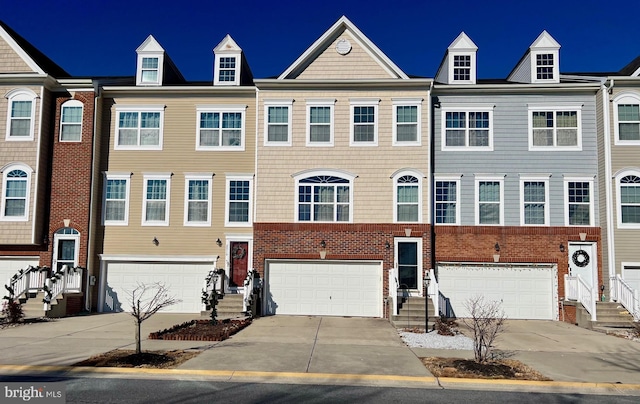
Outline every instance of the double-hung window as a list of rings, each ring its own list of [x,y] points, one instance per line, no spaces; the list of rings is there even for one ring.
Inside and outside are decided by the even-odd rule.
[[[625,171],[616,176],[617,187],[618,211],[618,227],[623,228],[640,228],[640,173],[633,171]]]
[[[236,57],[219,57],[219,73],[218,80],[221,82],[236,82]]]
[[[412,172],[401,172],[394,175],[395,191],[395,205],[396,207],[394,219],[395,222],[420,222],[422,217],[421,212],[422,201],[421,194],[421,183],[420,179],[422,176]]]
[[[307,100],[307,146],[332,146],[334,141],[333,129],[333,119],[335,99],[326,100],[322,99],[318,100]]]
[[[12,91],[7,95],[8,103],[8,111],[6,135],[6,140],[13,141],[33,140],[34,136],[35,106],[36,94],[29,90],[16,90]]]
[[[535,54],[536,66],[536,80],[554,80],[554,66],[555,66],[553,53],[549,54],[544,53],[540,54]]]
[[[29,193],[30,187],[30,179],[32,170],[25,166],[17,165],[13,165],[6,168],[3,174],[2,211],[2,220],[11,221],[24,221],[28,220]]]
[[[71,100],[64,103],[61,108],[60,133],[59,138],[61,142],[77,142],[81,141],[83,105],[79,100]]]
[[[623,93],[614,98],[614,118],[615,122],[616,144],[629,144],[636,145],[640,144],[640,94],[636,93]]]
[[[491,151],[493,148],[493,127],[492,123],[493,115],[493,107],[480,106],[471,108],[459,108],[453,107],[442,108],[442,150],[480,150]]]
[[[157,84],[159,76],[159,58],[155,57],[142,57],[141,72],[141,83],[150,83]]]
[[[582,145],[581,132],[581,111],[580,107],[547,107],[529,106],[529,150],[580,150]]]
[[[163,126],[164,106],[147,106],[145,107],[121,107],[116,109],[117,113],[117,123],[115,141],[115,149],[130,150],[144,149],[149,150],[162,150]]]
[[[571,226],[592,226],[592,218],[594,195],[592,195],[593,183],[593,179],[583,178],[565,178],[565,224]]]
[[[163,77],[164,51],[151,50],[149,49],[154,47],[153,41],[158,46],[157,42],[152,38],[148,38],[145,42],[146,46],[142,46],[143,49],[139,48],[138,50],[136,78],[136,85],[141,86],[158,86],[162,85]]]
[[[421,144],[421,99],[393,99],[393,145],[403,145],[412,146]]]
[[[128,225],[129,203],[130,181],[131,173],[122,174],[106,173],[105,176],[103,218],[104,225]]]
[[[154,174],[144,176],[143,212],[142,217],[142,225],[155,226],[169,226],[170,190],[170,186],[171,174]]]
[[[504,221],[504,176],[476,176],[476,225],[502,225]]]
[[[521,225],[539,225],[541,226],[549,224],[549,213],[548,202],[549,196],[548,176],[543,177],[529,176],[524,176],[520,178],[521,219]]]
[[[229,175],[226,179],[227,197],[225,226],[231,226],[244,227],[252,225],[252,197],[253,175],[247,174],[245,175]]]
[[[264,124],[265,128],[265,145],[291,145],[292,125],[292,108],[293,100],[267,100],[265,103],[265,120]]]
[[[243,151],[245,146],[245,125],[244,123],[246,106],[221,106],[217,107],[198,107],[197,112],[197,118],[198,124],[196,138],[197,136],[197,150],[218,150]]]
[[[471,81],[471,55],[453,55],[453,79],[455,82],[464,81]]]
[[[211,222],[212,181],[213,173],[209,174],[190,174],[185,176],[185,207],[184,226],[209,226]]]
[[[352,184],[353,178],[335,175],[328,173],[296,178],[298,187],[297,198],[297,221],[304,222],[352,222]]]
[[[436,224],[460,224],[459,194],[460,184],[460,175],[448,177],[437,176],[435,180],[435,220]]]
[[[351,113],[351,131],[350,144],[353,146],[376,146],[378,143],[378,109],[379,99],[350,99]]]

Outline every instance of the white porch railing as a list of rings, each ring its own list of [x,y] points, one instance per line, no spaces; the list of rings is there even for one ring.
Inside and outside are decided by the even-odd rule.
[[[13,299],[19,297],[26,293],[31,292],[36,293],[44,287],[47,276],[48,268],[46,267],[37,267],[29,266],[28,268],[22,269],[8,280],[7,286],[12,290]]]
[[[441,304],[441,299],[445,298],[440,294],[439,285],[435,276],[435,272],[432,267],[429,271],[429,276],[431,280],[429,286],[427,293],[428,294],[427,298],[432,297],[438,297],[432,299],[434,307],[434,313],[436,316],[440,316],[440,307],[444,307]]]
[[[597,292],[596,288],[591,288],[579,275],[575,276],[564,275],[565,295],[565,299],[580,302],[591,316],[591,321],[596,321],[596,310]]]
[[[255,271],[256,270],[252,269],[247,272],[247,276],[243,283],[244,292],[243,303],[243,312],[247,313],[251,311],[251,305],[254,298],[254,291]]]
[[[389,277],[388,281],[389,287],[389,297],[392,302],[392,311],[391,315],[398,315],[399,311],[398,310],[398,295],[399,291],[398,274],[398,270],[395,266],[389,270]]]
[[[635,321],[640,321],[640,301],[638,291],[631,288],[618,273],[616,276],[610,278],[611,291],[610,292],[612,300],[621,304],[633,317]]]
[[[54,273],[51,278],[47,278],[43,288],[45,292],[44,305],[44,311],[49,310],[51,302],[59,296],[65,293],[72,292],[77,293],[81,292],[82,286],[82,277],[84,268],[80,267],[69,268],[67,265],[63,265],[63,267]]]

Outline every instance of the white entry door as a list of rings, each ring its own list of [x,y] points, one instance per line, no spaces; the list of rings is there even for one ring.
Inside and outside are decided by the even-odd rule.
[[[568,257],[569,261],[569,276],[579,276],[590,287],[598,287],[597,283],[596,248],[594,243],[569,243]]]
[[[79,247],[79,242],[80,236],[77,230],[70,228],[64,228],[57,231],[54,235],[53,260],[52,267],[53,270],[61,269],[65,264],[70,268],[78,267]]]

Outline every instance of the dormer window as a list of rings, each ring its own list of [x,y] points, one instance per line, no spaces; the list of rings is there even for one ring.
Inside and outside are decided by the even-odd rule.
[[[472,40],[463,32],[447,47],[447,53],[436,75],[435,82],[450,84],[476,84],[476,56],[478,48]]]
[[[454,55],[453,60],[453,81],[467,81],[471,80],[471,55]]]
[[[142,57],[142,64],[141,79],[142,83],[149,83],[158,84],[158,77],[159,65],[157,57]]]
[[[536,74],[538,80],[554,80],[554,54],[536,54]]]
[[[149,35],[145,41],[136,49],[137,55],[136,85],[141,86],[159,86],[163,84],[165,51],[153,36]]]
[[[236,57],[221,57],[219,65],[219,75],[218,80],[221,82],[234,82],[236,79]]]
[[[242,64],[241,56],[242,50],[231,37],[229,34],[214,48],[215,59],[214,64],[214,85],[240,85],[240,77],[241,73],[240,69]]]

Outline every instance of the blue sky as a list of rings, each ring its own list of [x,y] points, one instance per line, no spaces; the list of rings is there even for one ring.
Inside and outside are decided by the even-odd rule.
[[[640,2],[628,2],[616,12],[610,2],[598,0],[536,2],[516,0],[506,1],[473,1],[341,0],[228,1],[212,0],[208,1],[74,0],[1,0],[0,12],[1,19],[74,76],[135,75],[135,49],[152,33],[174,61],[187,80],[212,80],[213,49],[228,32],[243,49],[256,78],[277,76],[342,15],[346,16],[407,74],[433,78],[448,45],[464,30],[478,46],[478,78],[505,78],[532,42],[545,29],[561,44],[560,67],[562,72],[617,71],[640,54]]]

